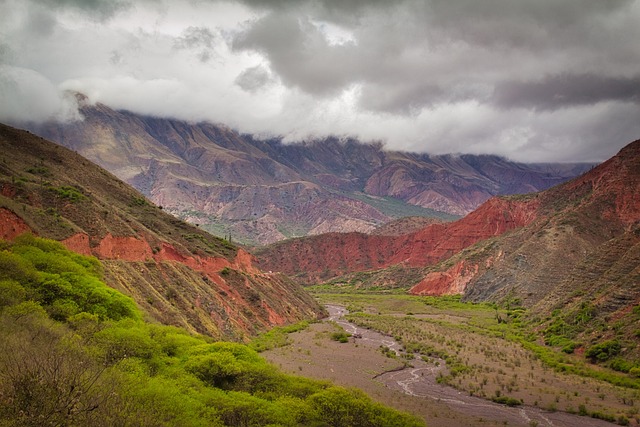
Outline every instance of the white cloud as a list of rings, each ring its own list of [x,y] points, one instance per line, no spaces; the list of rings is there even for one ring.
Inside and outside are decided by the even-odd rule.
[[[538,0],[534,2],[455,0],[351,1],[347,2],[275,0],[211,1],[200,0],[82,1],[6,0],[0,4],[0,64],[0,90],[3,97],[0,120],[69,118],[69,104],[63,95],[65,90],[82,91],[93,101],[145,114],[224,123],[241,131],[265,135],[283,135],[290,141],[333,134],[384,141],[389,148],[433,153],[462,152],[502,154],[523,161],[562,160],[601,160],[615,153],[622,145],[640,136],[640,102],[637,91],[640,29],[640,0]]]
[[[48,120],[57,120],[62,121],[79,120],[80,118],[74,98],[62,92],[44,76],[32,70],[4,65],[0,65],[0,108],[0,118],[10,123],[18,123],[26,119],[36,122]]]

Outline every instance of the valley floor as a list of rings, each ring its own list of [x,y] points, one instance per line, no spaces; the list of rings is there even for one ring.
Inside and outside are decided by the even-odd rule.
[[[496,313],[488,307],[445,303],[439,307],[427,304],[423,298],[400,295],[381,295],[317,294],[321,302],[340,306],[329,306],[331,317],[306,329],[289,335],[290,345],[263,352],[263,356],[287,372],[320,379],[327,379],[344,386],[360,388],[377,401],[422,417],[430,427],[458,425],[473,426],[604,426],[612,424],[599,418],[606,418],[624,425],[637,425],[639,397],[637,391],[619,388],[604,382],[556,372],[545,366],[531,353],[518,344],[484,332],[478,327],[495,321]],[[398,341],[419,354],[432,353],[430,357],[416,358],[393,353],[402,347]],[[343,329],[354,334],[345,344],[337,341],[334,335]],[[355,313],[342,318],[340,307],[348,307]],[[382,335],[374,330],[386,331],[388,335]]]

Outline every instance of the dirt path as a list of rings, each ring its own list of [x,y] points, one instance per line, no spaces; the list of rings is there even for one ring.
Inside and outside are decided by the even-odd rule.
[[[331,327],[327,323],[315,325],[307,330],[292,335],[293,345],[263,353],[265,357],[288,371],[307,376],[331,380],[341,385],[361,388],[375,399],[390,406],[413,413],[424,418],[430,427],[447,426],[491,426],[504,425],[529,427],[533,426],[570,427],[603,427],[613,425],[605,421],[559,412],[548,412],[532,406],[509,407],[463,393],[449,386],[438,384],[436,380],[439,373],[447,371],[444,360],[435,360],[431,364],[419,359],[410,360],[410,367],[402,368],[402,359],[388,359],[379,350],[381,345],[401,354],[401,346],[391,337],[366,329],[360,328],[344,319],[347,312],[345,308],[337,305],[327,305],[330,316],[327,320],[335,322],[346,331],[358,337],[347,344],[340,344],[326,339]],[[319,339],[324,332],[325,340]]]

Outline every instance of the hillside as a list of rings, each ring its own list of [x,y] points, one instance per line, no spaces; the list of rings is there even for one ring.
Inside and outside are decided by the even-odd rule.
[[[102,104],[91,105],[86,98],[78,95],[84,120],[65,124],[53,123],[29,127],[33,132],[76,151],[133,186],[166,211],[221,236],[231,236],[234,241],[250,244],[267,244],[289,238],[333,232],[369,232],[391,220],[407,216],[424,216],[452,220],[471,211],[494,195],[532,192],[547,188],[578,175],[591,166],[583,164],[519,164],[494,156],[449,155],[435,156],[385,151],[381,144],[366,144],[350,139],[330,138],[285,145],[280,139],[260,140],[217,125],[142,116],[124,111],[116,111]]]
[[[215,237],[166,213],[128,185],[76,153],[24,131],[0,124],[0,238],[9,239],[28,231],[40,236],[57,240],[78,253],[97,256],[104,263],[106,283],[134,298],[138,305],[153,318],[165,324],[176,325],[219,338],[240,339],[275,326],[317,316],[323,311],[308,294],[284,276],[264,273],[257,268],[251,255],[226,241]]]
[[[147,320],[132,299],[105,285],[101,279],[101,263],[96,259],[71,252],[58,242],[25,234],[11,241],[0,241],[0,410],[0,426],[120,426],[159,427],[288,426],[293,427],[338,425],[346,427],[425,426],[424,422],[413,416],[382,406],[357,389],[347,389],[330,383],[285,374],[264,359],[249,345],[219,341],[175,327],[155,324]],[[305,329],[307,321],[292,326],[270,330],[284,335],[287,328]]]
[[[634,262],[637,250],[640,214],[640,140],[630,144],[613,158],[573,181],[535,195],[511,198],[514,204],[529,204],[536,199],[539,204],[539,218],[522,228],[489,242],[483,242],[464,253],[458,254],[441,266],[456,264],[451,268],[459,270],[463,264],[466,271],[475,271],[467,275],[468,283],[463,290],[468,298],[478,300],[503,298],[508,295],[520,298],[527,306],[544,305],[559,298],[557,294],[576,292],[591,282],[612,284],[610,276],[628,276],[630,288],[623,286],[618,290],[628,295],[628,301],[634,300],[633,293],[638,291],[638,263]],[[412,289],[413,293],[432,293],[438,276],[457,278],[450,270],[433,273]],[[610,288],[605,298],[613,298],[616,293]],[[439,280],[439,286],[446,291],[446,280]],[[628,280],[621,280],[617,285],[624,285]]]

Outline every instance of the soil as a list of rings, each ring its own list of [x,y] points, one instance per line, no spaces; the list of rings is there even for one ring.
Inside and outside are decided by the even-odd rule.
[[[319,323],[311,325],[308,329],[290,335],[292,345],[264,352],[263,356],[287,372],[319,379],[326,379],[343,386],[360,388],[378,402],[421,417],[430,427],[469,426],[547,426],[588,427],[611,426],[612,424],[601,420],[560,412],[552,412],[530,406],[511,407],[473,396],[437,382],[438,374],[446,374],[446,362],[435,359],[428,363],[419,359],[406,360],[402,355],[400,347],[394,339],[371,330],[359,328],[345,320],[346,309],[336,305],[327,305],[330,317]],[[341,328],[353,335],[348,343],[340,343],[331,339],[331,334]],[[381,345],[398,354],[396,358],[387,357],[380,350]]]

